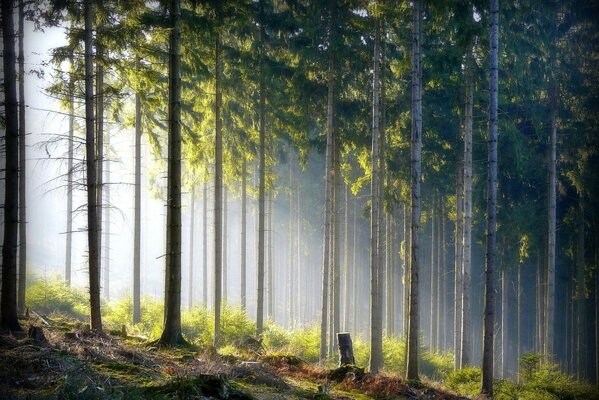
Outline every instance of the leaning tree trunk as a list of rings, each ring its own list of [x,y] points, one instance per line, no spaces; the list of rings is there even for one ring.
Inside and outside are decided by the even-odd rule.
[[[97,184],[96,175],[97,174],[94,123],[93,58],[93,50],[92,46],[93,36],[92,30],[94,15],[93,2],[89,0],[84,0],[84,9],[85,28],[84,32],[85,62],[85,115],[86,137],[86,167],[87,175],[86,179],[87,199],[88,241],[89,283],[91,320],[91,329],[99,332],[102,331],[102,325],[100,303],[100,277],[99,226],[97,200]]]
[[[14,330],[20,330],[17,314],[17,244],[18,222],[18,156],[19,152],[18,143],[19,137],[15,61],[15,39],[13,15],[14,0],[7,0],[1,2],[4,77],[3,81],[5,118],[5,192],[4,215],[4,240],[2,250],[2,289],[0,311],[0,325],[4,328]]]
[[[247,263],[247,174],[246,159],[244,155],[242,159],[241,186],[241,240],[240,281],[241,289],[240,287],[241,305],[242,309],[245,311],[247,307],[246,293],[247,285],[247,273],[246,269]]]
[[[473,49],[469,48],[466,57],[466,97],[465,112],[464,135],[464,152],[463,159],[464,163],[463,174],[463,188],[464,192],[463,196],[463,225],[462,229],[463,237],[462,248],[463,254],[461,258],[463,263],[462,272],[462,311],[461,320],[462,324],[461,333],[462,342],[460,347],[461,353],[460,367],[464,367],[469,365],[471,361],[471,335],[470,312],[471,276],[472,260],[471,256],[472,250],[472,178],[473,174],[472,159],[472,136],[473,114],[473,69],[472,50]]]
[[[325,208],[324,225],[322,284],[321,319],[320,344],[320,349],[319,358],[322,363],[325,359],[327,354],[327,335],[328,325],[329,303],[328,299],[329,293],[330,249],[331,218],[332,208],[333,180],[333,121],[335,65],[334,64],[334,31],[336,11],[336,0],[329,0],[329,19],[328,23],[329,37],[328,62],[327,91],[326,152]]]
[[[376,17],[375,24],[374,61],[372,118],[372,164],[371,187],[371,222],[370,277],[371,310],[370,314],[370,357],[369,368],[371,373],[377,374],[383,365],[382,342],[382,310],[381,297],[379,293],[381,284],[381,269],[379,253],[379,226],[380,220],[379,216],[380,208],[380,185],[379,181],[380,165],[379,155],[380,151],[379,141],[380,137],[380,111],[379,107],[380,95],[379,90],[380,80],[380,17]]]
[[[419,265],[420,261],[419,248],[419,239],[421,219],[420,199],[422,129],[422,105],[421,82],[422,71],[421,66],[421,24],[422,16],[420,0],[414,0],[413,5],[412,49],[412,118],[411,141],[411,209],[410,246],[410,274],[409,307],[407,350],[407,360],[406,377],[410,380],[419,380],[418,370],[419,324],[419,281]]]
[[[482,385],[482,393],[491,397],[493,396],[493,361],[494,327],[494,281],[493,277],[495,265],[496,219],[497,179],[497,129],[498,105],[498,0],[491,0],[490,67],[489,135],[488,152],[487,191],[487,214],[485,276],[485,292],[483,338]]]
[[[170,344],[182,343],[183,339],[181,332],[181,198],[181,90],[180,68],[181,56],[180,50],[181,30],[181,9],[180,0],[170,0],[169,9],[172,26],[169,43],[169,116],[167,191],[167,230],[166,271],[167,291],[166,296],[164,329],[160,339],[161,343]]]
[[[214,202],[214,307],[214,345],[217,349],[220,344],[220,328],[222,293],[223,252],[222,245],[222,232],[223,224],[222,220],[223,194],[223,154],[221,109],[222,105],[221,81],[222,73],[221,46],[221,40],[220,31],[216,32],[215,49],[215,147]],[[221,11],[217,8],[217,15]],[[220,19],[220,14],[216,16]]]
[[[265,112],[266,103],[265,68],[265,36],[264,5],[262,0],[259,1],[260,12],[259,18],[260,28],[260,56],[259,79],[259,183],[258,228],[258,248],[257,271],[257,302],[256,325],[256,332],[257,336],[261,336],[264,326],[264,299],[265,241],[265,196],[266,186],[265,182],[266,170],[266,163],[265,159],[266,155]]]
[[[19,194],[19,264],[18,293],[18,310],[24,313],[25,307],[26,280],[27,274],[26,269],[27,265],[26,222],[27,218],[26,213],[26,136],[25,103],[24,80],[25,73],[24,62],[24,0],[19,0],[18,37],[18,41],[19,53],[18,57],[19,73],[18,75],[19,97],[18,107],[19,119],[18,125],[19,129]]]
[[[141,142],[142,128],[141,123],[142,119],[141,100],[140,96],[136,92],[135,97],[135,169],[134,218],[134,233],[133,288],[133,324],[141,322],[141,286],[140,282],[141,272]]]

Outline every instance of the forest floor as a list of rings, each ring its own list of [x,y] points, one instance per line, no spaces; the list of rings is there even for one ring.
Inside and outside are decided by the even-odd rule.
[[[127,336],[126,332],[112,331],[101,335],[93,334],[82,322],[41,316],[21,320],[22,327],[41,326],[44,332],[0,333],[0,399],[261,399],[461,399],[456,396],[426,384],[410,386],[396,376],[363,374],[359,368],[346,371],[335,370],[337,376],[330,371],[307,363],[291,355],[265,354],[250,341],[238,347],[245,347],[244,357],[221,355],[212,348],[200,349],[192,346],[173,348],[156,347],[142,338]]]

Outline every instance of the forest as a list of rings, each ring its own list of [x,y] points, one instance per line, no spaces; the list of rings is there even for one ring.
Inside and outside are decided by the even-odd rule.
[[[599,399],[599,2],[583,0],[1,0],[2,82],[0,97],[0,242],[2,246],[0,317],[0,399]]]

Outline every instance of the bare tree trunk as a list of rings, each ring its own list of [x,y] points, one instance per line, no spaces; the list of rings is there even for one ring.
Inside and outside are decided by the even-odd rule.
[[[482,387],[482,393],[493,397],[493,353],[494,331],[494,282],[493,277],[495,266],[497,181],[497,129],[498,105],[498,0],[490,0],[491,11],[490,56],[490,101],[488,159],[487,194],[487,217],[485,277],[485,291],[483,337]]]
[[[99,223],[97,201],[97,184],[96,175],[97,171],[94,126],[94,117],[93,66],[93,51],[92,47],[93,35],[92,29],[94,17],[93,4],[91,0],[84,0],[85,37],[84,41],[85,53],[85,114],[86,136],[86,166],[87,176],[86,180],[87,196],[88,248],[89,280],[91,323],[91,330],[102,332],[102,325],[100,305],[100,260],[98,232]]]
[[[141,322],[141,301],[140,297],[141,293],[140,287],[141,265],[141,173],[141,144],[142,128],[141,124],[142,118],[141,101],[140,97],[136,92],[135,99],[135,183],[134,206],[134,239],[133,286],[133,324]]]
[[[461,319],[462,323],[461,336],[462,338],[460,367],[468,366],[471,362],[471,333],[470,310],[471,278],[471,273],[472,263],[471,259],[472,247],[472,178],[473,174],[472,163],[472,135],[473,113],[473,69],[472,49],[469,47],[466,62],[466,95],[465,114],[464,137],[464,162],[463,185],[464,192],[463,207],[463,240],[462,249],[463,253],[462,260],[463,265],[462,270],[462,314]]]
[[[106,186],[104,190],[104,198],[106,206],[105,215],[103,219],[104,251],[104,261],[103,261],[105,273],[103,277],[104,281],[104,287],[105,297],[107,301],[110,301],[110,262],[109,264],[110,256],[110,176],[111,172],[109,159],[104,160],[106,167],[105,173],[106,177],[105,182]],[[110,148],[109,135],[106,135],[105,142],[106,148]]]
[[[327,88],[327,111],[326,134],[326,158],[325,205],[324,228],[322,283],[321,319],[320,348],[319,358],[322,363],[327,355],[327,339],[329,304],[329,273],[331,266],[330,261],[330,240],[332,213],[333,177],[333,141],[334,89],[335,70],[334,59],[334,33],[336,10],[336,0],[328,0],[329,12],[329,19],[328,24],[329,38]]]
[[[338,346],[336,333],[340,332],[340,318],[341,314],[340,301],[341,297],[340,270],[340,248],[341,244],[340,227],[340,206],[339,208],[341,193],[340,156],[340,142],[336,137],[334,140],[334,187],[332,221],[333,222],[332,229],[332,283],[332,326],[330,338],[331,348],[330,354],[336,354]]]
[[[189,244],[189,252],[188,287],[188,310],[191,310],[193,306],[193,297],[194,289],[193,291],[194,271],[194,244],[195,210],[196,195],[195,186],[195,182],[194,182],[191,189],[190,210],[190,221]]]
[[[227,185],[223,185],[223,220],[222,259],[222,297],[224,302],[227,303],[228,301],[228,190],[226,186]]]
[[[203,207],[202,205],[203,219],[202,233],[203,267],[203,287],[202,291],[203,299],[203,303],[204,307],[208,307],[208,240],[208,183],[205,181],[203,185]]]
[[[383,366],[382,343],[382,304],[380,293],[382,284],[381,277],[381,259],[379,254],[380,214],[381,211],[380,175],[380,111],[379,107],[380,97],[379,89],[380,81],[380,48],[381,24],[380,17],[376,17],[375,24],[374,59],[372,122],[372,164],[371,187],[371,246],[370,269],[371,312],[370,335],[370,359],[369,368],[371,373],[376,374]]]
[[[438,282],[437,296],[438,302],[437,308],[439,316],[439,320],[437,328],[437,338],[438,342],[437,347],[440,351],[445,351],[445,345],[447,318],[447,311],[446,307],[447,303],[445,273],[445,254],[446,250],[445,243],[445,215],[444,200],[442,196],[440,196],[439,201],[440,213],[438,217],[439,235],[439,244],[438,249],[439,253]]]
[[[357,319],[358,315],[359,293],[359,276],[357,260],[358,256],[357,245],[357,202],[356,197],[353,197],[352,204],[352,251],[352,291],[354,299],[353,303],[352,312],[352,330],[357,331],[358,324]]]
[[[463,231],[464,224],[463,217],[464,194],[463,187],[463,172],[462,157],[458,156],[456,176],[456,210],[455,233],[455,259],[454,272],[455,276],[454,291],[454,311],[453,344],[455,357],[454,358],[454,367],[456,370],[461,368],[462,354],[462,327],[463,305],[463,246],[464,242]]]
[[[271,190],[267,195],[267,209],[266,216],[267,220],[266,223],[267,229],[266,248],[268,257],[267,270],[267,281],[268,285],[267,296],[267,313],[268,317],[274,320],[275,316],[275,305],[274,301],[275,291],[274,266],[273,225],[273,194]]]
[[[97,171],[96,176],[96,190],[97,222],[98,235],[97,233],[98,247],[98,261],[99,279],[103,278],[101,274],[108,275],[108,271],[103,271],[102,258],[103,212],[103,174],[104,152],[104,74],[103,59],[104,55],[102,45],[98,43],[96,46],[96,93],[95,97],[96,105],[96,133],[96,167]],[[100,289],[106,298],[107,291],[105,287]],[[96,29],[96,43],[98,34]]]
[[[71,70],[69,76],[68,90],[69,102],[68,142],[67,161],[67,215],[65,261],[65,282],[67,286],[71,286],[72,264],[72,241],[73,219],[73,175],[74,131],[75,112],[74,107],[74,80],[73,78],[74,70],[72,65],[73,61],[71,58]]]
[[[350,294],[349,290],[350,284],[349,250],[349,217],[350,215],[349,208],[350,186],[346,182],[345,187],[344,210],[344,239],[343,262],[344,274],[343,272],[344,280],[344,296],[343,307],[344,313],[342,329],[347,332],[349,328],[350,308]]]
[[[24,0],[19,0],[18,5],[18,42],[19,52],[18,59],[19,71],[18,75],[19,97],[18,105],[19,121],[18,125],[19,131],[19,199],[19,259],[18,298],[17,300],[19,312],[23,313],[25,310],[25,292],[26,294],[27,261],[26,224],[27,220],[26,211],[26,130],[25,107],[24,76],[25,78],[24,57]]]
[[[259,189],[258,234],[257,286],[257,308],[256,331],[257,336],[261,336],[264,325],[264,283],[265,251],[265,170],[266,166],[265,161],[265,112],[266,92],[264,71],[265,57],[265,48],[264,5],[262,0],[259,1],[260,44],[259,90]]]
[[[4,215],[4,240],[2,250],[2,285],[0,321],[0,325],[4,328],[12,330],[20,330],[17,314],[17,255],[18,211],[18,188],[19,148],[18,105],[16,85],[17,78],[15,68],[15,37],[13,16],[14,0],[8,0],[1,3],[4,79],[3,79],[5,118],[5,192]]]
[[[247,169],[245,156],[243,156],[241,178],[242,180],[241,185],[241,264],[240,268],[241,282],[241,288],[240,292],[241,300],[241,308],[245,311],[247,307],[247,229]]]
[[[422,13],[420,0],[414,0],[412,39],[412,118],[411,141],[411,202],[410,255],[411,260],[410,265],[409,317],[408,322],[407,357],[406,379],[411,380],[419,380],[418,366],[419,336],[419,281],[419,267],[420,261],[419,246],[419,237],[421,220],[420,199],[422,128],[422,104],[421,81],[422,72],[421,63],[421,29]]]
[[[223,215],[222,209],[223,205],[223,157],[222,124],[221,110],[222,104],[221,82],[222,72],[221,48],[220,25],[220,6],[217,4],[217,23],[219,31],[216,33],[215,50],[215,120],[216,124],[215,137],[215,160],[214,191],[214,275],[214,345],[217,349],[220,345],[220,327],[222,292],[223,256],[222,237],[223,223],[222,219]]]
[[[584,376],[587,346],[585,338],[586,330],[585,290],[585,221],[584,208],[582,194],[579,194],[579,206],[577,220],[578,231],[577,232],[577,246],[576,250],[577,262],[577,272],[576,281],[577,287],[576,294],[577,292],[576,301],[577,305],[576,316],[577,319],[576,324],[577,342],[576,355],[576,376],[581,380]]]
[[[501,270],[501,280],[502,284],[501,289],[501,335],[502,375],[502,379],[507,379],[509,370],[508,365],[508,316],[508,291],[509,286],[507,269],[505,266]],[[504,253],[503,257],[505,257]]]
[[[169,6],[169,15],[171,19],[172,28],[170,32],[169,45],[169,118],[167,190],[167,235],[166,258],[166,277],[167,285],[164,329],[160,339],[162,343],[171,345],[183,342],[181,330],[181,196],[181,86],[180,71],[181,9],[180,0],[171,0]]]
[[[438,221],[437,199],[436,194],[434,191],[431,212],[431,255],[430,278],[430,314],[429,337],[429,351],[436,351],[436,338],[438,318],[437,301],[438,269]]]

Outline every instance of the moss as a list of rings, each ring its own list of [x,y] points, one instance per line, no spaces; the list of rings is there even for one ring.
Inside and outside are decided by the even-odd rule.
[[[191,398],[194,396],[206,396],[217,399],[244,400],[253,400],[252,396],[244,391],[240,386],[230,383],[224,378],[219,376],[202,374],[196,377],[177,378],[163,385],[150,387],[146,388],[146,394],[152,396],[176,396],[180,398]]]

